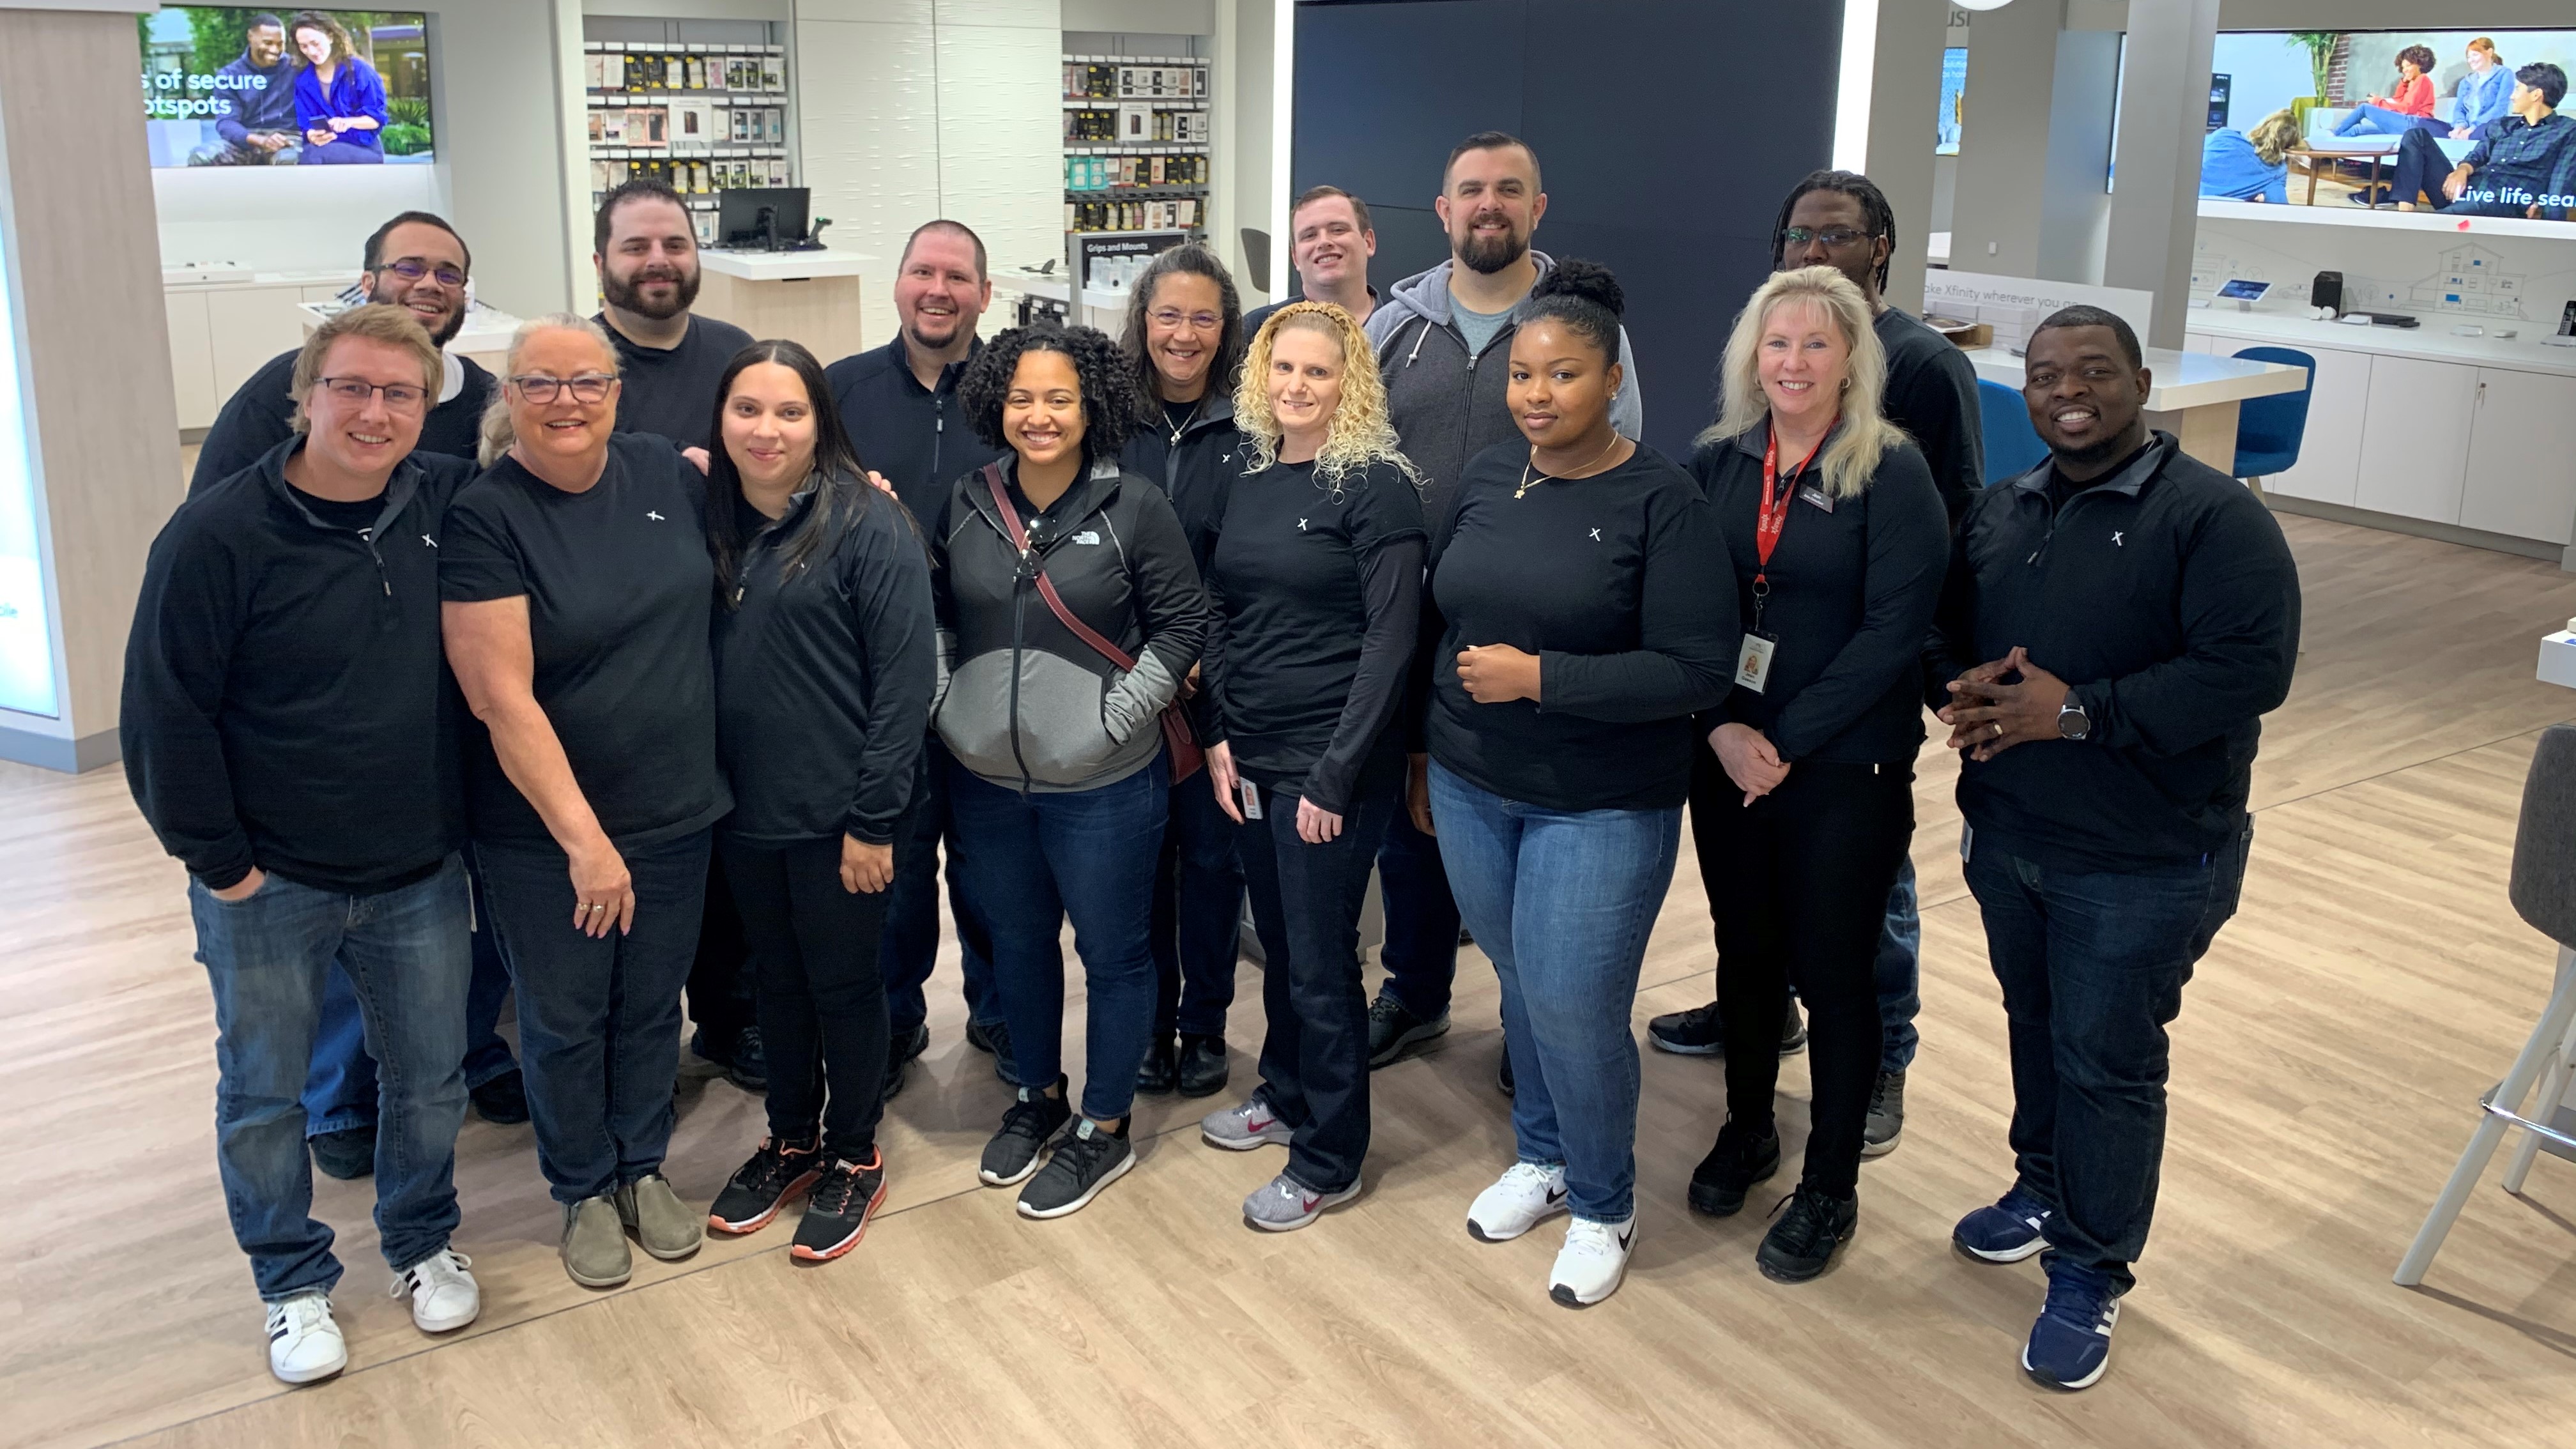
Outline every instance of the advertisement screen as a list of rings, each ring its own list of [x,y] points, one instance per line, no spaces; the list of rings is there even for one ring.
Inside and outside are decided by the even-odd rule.
[[[422,12],[363,10],[263,10],[255,7],[169,6],[139,19],[142,93],[152,167],[429,164],[434,158],[429,55]]]
[[[1960,151],[1964,114],[1964,86],[1967,68],[1967,50],[1964,46],[1945,49],[1936,132],[1936,155],[1957,156]]]

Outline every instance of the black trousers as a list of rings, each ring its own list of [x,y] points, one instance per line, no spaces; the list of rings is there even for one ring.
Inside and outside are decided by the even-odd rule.
[[[756,1024],[754,975],[750,967],[743,923],[720,859],[711,861],[699,934],[686,988],[688,1015],[706,1035],[709,1048],[729,1053],[739,1031]]]
[[[1309,845],[1296,833],[1297,793],[1263,789],[1263,817],[1234,827],[1256,928],[1265,956],[1263,991],[1267,1030],[1259,1061],[1263,1095],[1278,1118],[1292,1128],[1287,1176],[1313,1193],[1339,1192],[1358,1181],[1369,1141],[1368,1001],[1359,958],[1359,925],[1374,861],[1395,814],[1402,772],[1373,788],[1363,784],[1334,841]],[[1205,790],[1204,779],[1184,783]]]
[[[724,839],[718,851],[736,903],[758,985],[757,1010],[768,1066],[767,1113],[770,1134],[783,1140],[809,1140],[821,1126],[823,1147],[832,1155],[863,1163],[873,1159],[890,1033],[878,955],[890,891],[852,893],[840,880],[841,839],[833,838],[762,849]]]
[[[2419,192],[2437,209],[2446,203],[2440,184],[2454,168],[2454,163],[2440,150],[2433,133],[2417,128],[2408,131],[2401,136],[2392,172],[2392,200],[2403,203],[2418,201]]]
[[[1912,766],[1795,762],[1780,787],[1749,806],[1705,745],[1695,759],[1691,806],[1699,866],[1716,925],[1719,954],[1718,997],[1725,1025],[1728,1107],[1735,1121],[1756,1132],[1770,1127],[1779,1069],[1778,1034],[1788,989],[1794,984],[1809,1016],[1812,1105],[1802,1185],[1843,1197],[1855,1192],[1868,1105],[1880,1064],[1883,1030],[1877,1004],[1875,963],[1887,897],[1910,846],[1913,822]]]

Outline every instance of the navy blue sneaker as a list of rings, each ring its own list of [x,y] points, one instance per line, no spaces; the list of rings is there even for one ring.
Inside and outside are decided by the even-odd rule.
[[[2107,1371],[2112,1333],[2119,1314],[2118,1290],[2110,1276],[2102,1271],[2054,1257],[2045,1264],[2049,1280],[2048,1296],[2021,1356],[2021,1366],[2033,1380],[2046,1387],[2068,1392],[2089,1388]]]
[[[2041,1251],[2046,1245],[2041,1229],[2053,1210],[2017,1185],[1995,1204],[1977,1209],[1963,1217],[1954,1228],[1952,1242],[1960,1253],[1979,1261],[1998,1263],[2019,1262]]]

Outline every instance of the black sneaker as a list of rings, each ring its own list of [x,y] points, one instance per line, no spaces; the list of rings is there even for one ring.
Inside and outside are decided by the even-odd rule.
[[[1508,1097],[1516,1096],[1516,1080],[1507,1044],[1500,1057],[1496,1079],[1497,1087],[1502,1094]]]
[[[1136,1089],[1140,1094],[1157,1096],[1171,1094],[1178,1086],[1179,1061],[1174,1039],[1161,1036],[1150,1043],[1145,1057],[1138,1070]]]
[[[1713,1001],[1702,1006],[1653,1017],[1648,1026],[1649,1043],[1655,1048],[1668,1053],[1689,1056],[1723,1055],[1723,1025],[1717,1004]]]
[[[1059,1074],[1055,1085],[1056,1095],[1051,1096],[1037,1088],[1019,1087],[1015,1103],[1006,1111],[1000,1130],[989,1140],[983,1152],[978,1172],[979,1180],[990,1186],[1012,1186],[1024,1181],[1037,1170],[1041,1151],[1073,1115],[1063,1096],[1067,1079]]]
[[[926,1024],[916,1024],[909,1028],[891,1031],[880,1100],[892,1100],[903,1088],[908,1063],[923,1054],[929,1042],[929,1034]]]
[[[486,1121],[498,1125],[517,1125],[530,1121],[521,1069],[515,1067],[469,1090],[475,1111]]]
[[[1801,1015],[1796,996],[1789,996],[1784,1003],[1784,1014],[1779,1043],[1779,1056],[1786,1058],[1803,1052],[1808,1044],[1808,1032]]]
[[[972,1048],[994,1055],[996,1075],[1007,1085],[1014,1083],[1015,1066],[1008,1024],[998,1020],[990,1022],[969,1022],[964,1038]]]
[[[314,1166],[329,1177],[344,1181],[364,1178],[373,1174],[378,1128],[371,1123],[356,1127],[313,1135],[308,1141]]]
[[[1180,1038],[1177,1084],[1181,1096],[1192,1098],[1206,1097],[1223,1091],[1230,1077],[1230,1065],[1224,1038],[1220,1035],[1185,1035]]]
[[[1775,1128],[1757,1137],[1730,1121],[1723,1126],[1711,1150],[1694,1169],[1688,1190],[1689,1205],[1694,1211],[1711,1216],[1730,1216],[1741,1210],[1751,1187],[1774,1176],[1780,1164],[1780,1142]]]
[[[1785,1284],[1809,1281],[1825,1272],[1842,1245],[1854,1235],[1857,1218],[1857,1196],[1837,1198],[1802,1185],[1774,1209],[1776,1218],[1756,1251],[1757,1264],[1765,1276]]]
[[[720,1040],[701,1024],[693,1033],[689,1045],[692,1053],[721,1068],[727,1080],[746,1092],[760,1093],[766,1090],[765,1056],[756,1026],[746,1026],[734,1032],[729,1041]]]
[[[708,1228],[737,1235],[752,1233],[768,1225],[790,1201],[813,1183],[824,1165],[816,1142],[810,1139],[800,1142],[785,1142],[765,1136],[756,1151],[731,1177],[709,1208]]]
[[[1864,1159],[1883,1155],[1894,1150],[1900,1139],[1903,1125],[1906,1072],[1902,1069],[1881,1071],[1877,1077],[1866,1120],[1861,1154]]]
[[[814,1185],[791,1247],[791,1257],[808,1261],[830,1261],[858,1245],[875,1210],[881,1205],[887,1191],[881,1148],[864,1164],[836,1157]]]
[[[1021,1216],[1043,1220],[1066,1216],[1087,1205],[1104,1188],[1131,1169],[1135,1160],[1124,1126],[1111,1133],[1085,1117],[1059,1139],[1044,1168],[1023,1188],[1016,1207]]]
[[[1383,1067],[1400,1059],[1415,1047],[1444,1035],[1450,1029],[1450,1019],[1446,1011],[1435,1020],[1425,1020],[1415,1015],[1390,991],[1382,988],[1368,1012],[1368,1063],[1371,1069]]]

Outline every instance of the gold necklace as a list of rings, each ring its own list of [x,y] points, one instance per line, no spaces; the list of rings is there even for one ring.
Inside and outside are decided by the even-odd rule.
[[[1534,474],[1535,462],[1535,448],[1533,447],[1530,461],[1525,464],[1524,475],[1513,496],[1516,500],[1525,496],[1530,489],[1538,483],[1549,481],[1562,481],[1545,474]],[[1614,431],[1612,442],[1598,455],[1583,467],[1587,470],[1599,463],[1614,451],[1623,439]]]

